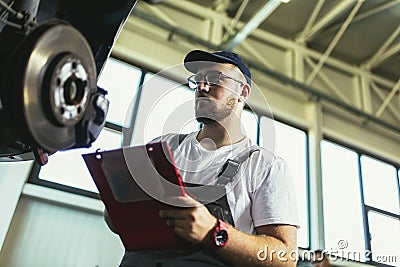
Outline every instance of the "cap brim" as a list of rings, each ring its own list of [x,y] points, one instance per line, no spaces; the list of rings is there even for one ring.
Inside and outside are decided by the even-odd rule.
[[[198,70],[201,62],[207,62],[226,63],[230,63],[236,65],[236,63],[232,60],[226,57],[221,56],[213,54],[200,50],[193,50],[187,54],[184,60],[184,65],[187,70],[195,74]]]

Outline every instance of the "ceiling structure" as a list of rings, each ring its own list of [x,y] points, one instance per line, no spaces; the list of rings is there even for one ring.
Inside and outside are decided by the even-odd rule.
[[[400,75],[400,1],[396,0],[307,0],[294,0],[284,3],[280,1],[242,0],[192,0],[196,3],[217,12],[226,13],[229,17],[237,19],[246,24],[240,28],[234,25],[223,34],[230,37],[222,42],[224,46],[231,49],[246,38],[235,39],[244,27],[250,26],[249,35],[256,27],[287,39],[293,40],[321,53],[325,53],[330,51],[329,56],[373,72],[383,77],[397,81]],[[261,16],[259,24],[251,25],[255,16]],[[166,4],[173,0],[157,1]],[[175,0],[176,5],[183,1]],[[237,42],[229,47],[231,41]]]
[[[250,56],[250,66],[275,73],[279,78],[286,79],[274,70],[274,66],[264,57],[260,56],[262,51],[251,40],[270,44],[276,47],[301,51],[304,55],[304,62],[309,68],[304,79],[297,84],[296,77],[289,77],[295,86],[313,93],[312,84],[318,76],[332,92],[328,95],[316,92],[317,95],[345,108],[363,118],[400,133],[400,0],[294,0],[288,1],[270,0],[149,0],[139,2],[132,12],[132,18],[139,18],[166,30],[170,34],[164,39],[168,43],[175,35],[213,50],[230,49],[244,49]],[[359,100],[353,101],[346,97],[346,88],[341,88],[323,70],[327,65],[337,71],[360,77]],[[210,17],[209,28],[206,34],[193,30],[182,22],[183,17],[196,17],[201,21]]]

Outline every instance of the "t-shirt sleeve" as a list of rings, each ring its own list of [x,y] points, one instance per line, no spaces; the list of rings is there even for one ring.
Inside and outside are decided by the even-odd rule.
[[[287,165],[283,159],[277,157],[273,159],[270,167],[261,180],[261,184],[257,188],[252,194],[252,213],[254,225],[256,227],[271,224],[286,224],[299,226],[296,199],[291,175]]]

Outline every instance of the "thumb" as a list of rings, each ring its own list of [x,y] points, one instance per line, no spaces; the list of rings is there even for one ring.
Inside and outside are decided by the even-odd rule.
[[[202,204],[196,200],[191,196],[187,194],[184,196],[179,196],[178,198],[182,205],[188,207],[193,207],[202,206]]]

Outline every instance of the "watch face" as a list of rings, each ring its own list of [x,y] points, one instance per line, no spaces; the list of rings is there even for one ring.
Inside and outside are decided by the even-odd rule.
[[[215,235],[215,242],[217,246],[224,246],[226,243],[228,239],[228,234],[226,230],[222,230],[218,231]]]

